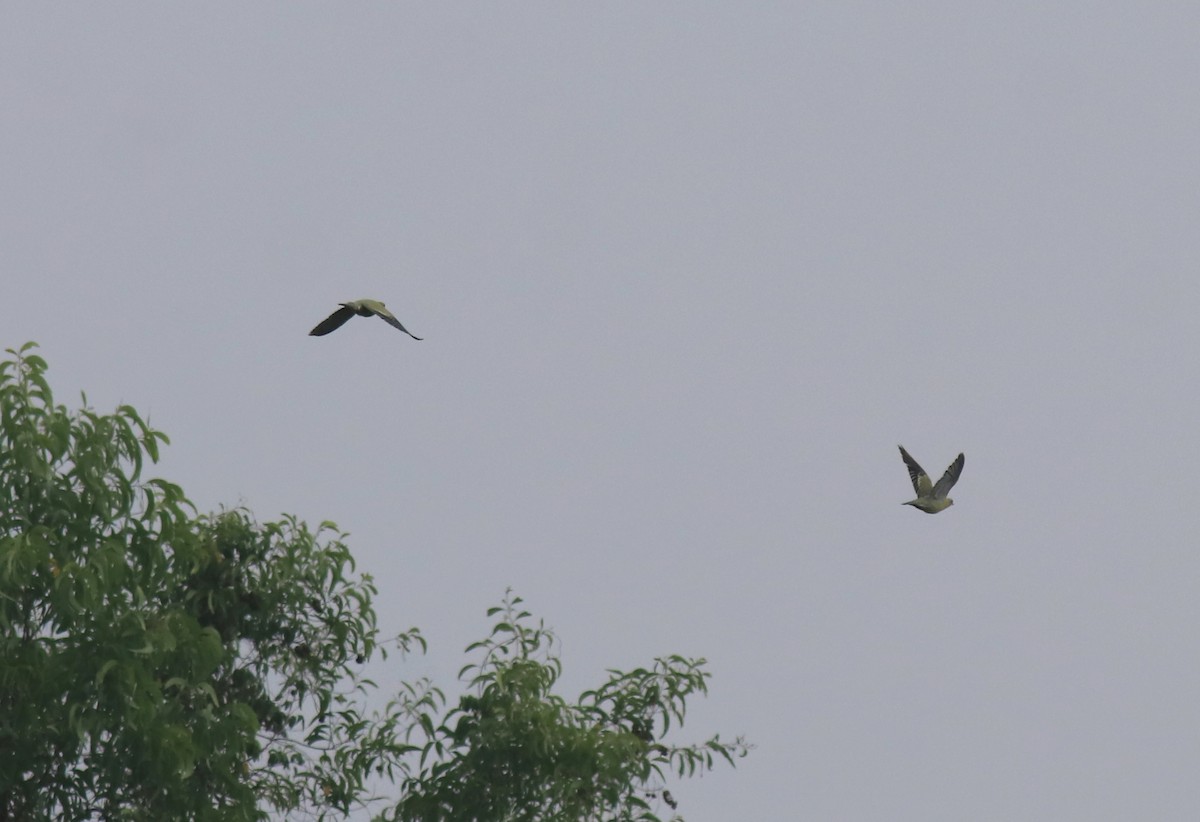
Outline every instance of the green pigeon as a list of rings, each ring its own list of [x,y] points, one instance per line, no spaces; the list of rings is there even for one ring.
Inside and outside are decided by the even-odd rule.
[[[914,500],[902,504],[911,505],[928,514],[935,514],[953,505],[953,500],[946,496],[958,480],[965,462],[965,455],[960,453],[956,459],[948,468],[936,485],[932,484],[928,475],[903,447],[899,446],[902,457],[906,465],[917,496]]]
[[[320,323],[310,332],[310,336],[324,336],[339,328],[355,315],[367,317],[372,316],[378,316],[386,322],[417,340],[421,340],[406,329],[394,315],[388,310],[383,302],[370,299],[362,299],[341,303],[341,307]]]

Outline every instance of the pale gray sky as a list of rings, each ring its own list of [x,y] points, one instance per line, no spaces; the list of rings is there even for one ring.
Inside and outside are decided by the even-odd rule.
[[[389,633],[419,624],[433,643],[428,659],[388,667],[382,684],[431,672],[451,691],[464,646],[488,630],[484,612],[510,585],[563,637],[567,695],[668,652],[707,656],[715,679],[680,738],[745,733],[759,748],[737,768],[671,786],[689,821],[1200,819],[1199,505],[1200,184],[1200,7],[1188,3],[772,3],[768,4],[4,4],[0,20],[0,344],[41,343],[59,401],[75,406],[80,388],[102,410],[129,401],[174,439],[158,473],[180,483],[203,509],[242,501],[264,520],[285,512],[338,522],[381,589],[381,623]],[[913,494],[896,443],[938,476],[960,450],[968,456],[952,509],[933,517],[900,505]],[[357,320],[326,339],[305,336],[341,299],[383,298],[420,343],[375,320]]]

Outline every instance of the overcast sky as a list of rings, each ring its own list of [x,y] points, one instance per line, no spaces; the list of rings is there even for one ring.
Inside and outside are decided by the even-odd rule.
[[[667,652],[707,657],[714,679],[677,741],[744,734],[758,747],[738,768],[670,785],[688,821],[1200,819],[1200,571],[1197,460],[1200,455],[1200,6],[1185,3],[215,4],[3,4],[0,16],[0,348],[39,341],[59,403],[132,404],[173,439],[156,473],[180,483],[203,510],[244,503],[263,521],[285,512],[346,528],[362,570],[375,576],[384,631],[420,626],[433,644],[427,659],[388,662],[381,685],[430,673],[453,694],[464,646],[487,633],[486,611],[510,586],[562,636],[567,697]],[[967,454],[953,507],[933,517],[899,504],[912,497],[898,442],[936,477],[963,450]],[[365,318],[321,339],[306,334],[343,299],[382,298],[423,343]]]

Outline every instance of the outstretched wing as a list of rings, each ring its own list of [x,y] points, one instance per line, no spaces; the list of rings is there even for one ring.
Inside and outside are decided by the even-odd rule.
[[[939,499],[945,498],[951,489],[958,480],[965,463],[965,455],[961,452],[956,459],[948,468],[942,477],[933,488],[933,494],[934,498]]]
[[[393,314],[381,304],[370,306],[374,313],[389,324],[407,334],[415,340],[422,340],[422,338],[417,337],[407,330]]]
[[[929,478],[924,470],[911,456],[902,446],[899,446],[900,453],[906,466],[915,491],[918,497],[929,496],[931,489],[931,483]]]
[[[333,313],[314,328],[310,333],[311,336],[322,336],[330,333],[345,324],[355,313],[354,309],[348,306],[344,306]]]

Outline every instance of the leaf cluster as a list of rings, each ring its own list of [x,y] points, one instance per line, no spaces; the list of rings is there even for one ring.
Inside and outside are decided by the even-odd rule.
[[[676,809],[665,779],[692,775],[747,754],[742,739],[679,746],[667,738],[683,723],[688,698],[707,693],[705,662],[672,655],[630,672],[609,671],[609,681],[569,702],[554,691],[562,672],[554,635],[510,594],[487,614],[495,622],[488,637],[466,649],[475,659],[459,672],[467,690],[452,706],[427,679],[403,684],[381,712],[366,711],[375,683],[360,674],[369,659],[426,647],[416,628],[381,643],[372,602],[377,590],[371,577],[358,574],[342,533],[328,521],[313,529],[292,516],[262,524],[241,508],[200,515],[176,484],[142,475],[167,440],[127,405],[110,414],[55,405],[42,358],[27,344],[0,363],[0,819],[255,820],[279,816],[322,820],[375,810],[377,818],[417,822],[595,820],[656,821],[663,808]],[[375,794],[388,785],[399,791],[399,799]]]
[[[353,560],[332,523],[324,523],[314,532],[292,517],[260,526],[240,509],[201,517],[175,484],[141,476],[167,439],[125,405],[105,416],[85,406],[74,413],[55,403],[45,376],[46,364],[29,343],[0,364],[0,819],[260,819],[270,811],[340,816],[368,800],[367,779],[398,764],[408,749],[396,743],[398,715],[367,716],[362,696],[373,684],[356,673],[380,648],[371,600],[376,588],[368,577],[355,577]],[[399,638],[403,648],[422,643],[413,631]]]
[[[549,820],[633,820],[657,822],[660,803],[672,809],[677,805],[662,783],[668,771],[688,776],[712,768],[718,758],[732,763],[750,750],[742,738],[726,744],[717,735],[701,745],[673,745],[665,739],[672,726],[683,722],[687,697],[707,692],[704,661],[672,656],[656,660],[652,668],[623,672],[612,669],[606,684],[570,702],[552,691],[562,672],[554,634],[521,607],[522,599],[511,594],[488,614],[497,620],[488,638],[467,647],[481,658],[460,671],[469,691],[437,722],[427,713],[419,721],[425,740],[421,747],[420,770],[405,781],[402,799],[389,818],[406,822],[448,822],[452,820],[505,820],[509,822],[545,822]]]

